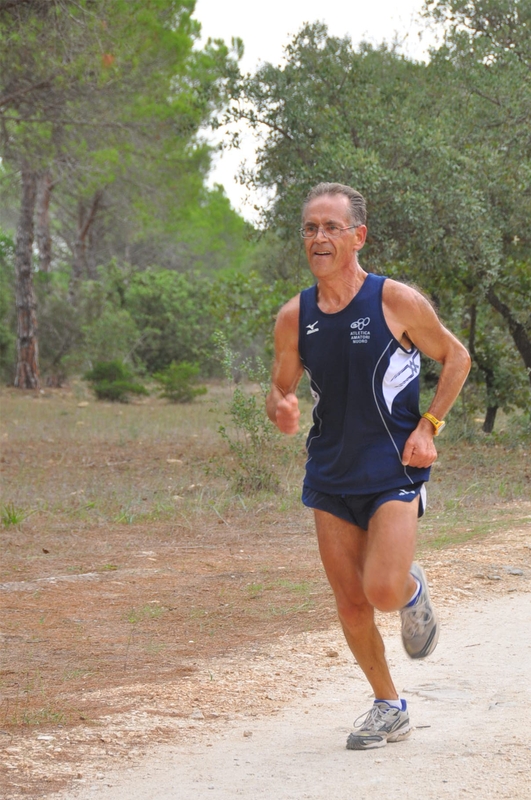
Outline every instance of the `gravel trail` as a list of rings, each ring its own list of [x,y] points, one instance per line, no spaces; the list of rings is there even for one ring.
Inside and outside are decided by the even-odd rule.
[[[277,800],[410,800],[444,800],[452,798],[531,800],[531,737],[528,726],[531,703],[531,593],[515,591],[486,600],[461,602],[458,607],[442,610],[443,628],[437,651],[425,662],[407,660],[396,632],[386,637],[387,653],[397,685],[408,702],[414,731],[408,740],[368,752],[346,751],[345,743],[353,719],[371,706],[367,685],[346,651],[339,632],[327,632],[327,643],[337,649],[326,668],[319,663],[304,686],[276,714],[243,715],[224,724],[215,720],[198,720],[194,737],[175,745],[158,747],[127,769],[106,768],[59,797],[69,800],[254,800],[271,797]],[[313,638],[322,649],[324,633],[306,636],[306,648]],[[298,661],[297,646],[290,648],[284,658]]]

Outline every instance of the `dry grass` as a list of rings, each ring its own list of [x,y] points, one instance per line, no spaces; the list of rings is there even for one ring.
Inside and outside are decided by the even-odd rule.
[[[308,517],[298,504],[304,465],[303,434],[297,440],[284,440],[284,455],[275,452],[282,488],[281,494],[246,497],[236,494],[215,465],[229,465],[231,456],[217,431],[221,420],[227,425],[228,388],[212,383],[206,396],[189,405],[174,405],[152,398],[127,405],[95,402],[82,382],[69,389],[36,394],[4,389],[0,396],[1,412],[0,420],[1,534],[4,541],[2,580],[36,577],[35,566],[49,576],[60,566],[53,564],[57,551],[71,553],[72,558],[63,568],[78,574],[91,569],[112,571],[116,556],[111,557],[113,532],[123,529],[148,544],[155,529],[168,528],[172,543],[185,536],[201,545],[200,531],[239,515],[259,525],[272,514],[277,524]],[[495,530],[515,515],[515,504],[530,497],[531,473],[528,442],[476,436],[474,443],[455,435],[441,437],[439,460],[434,466],[429,488],[429,512],[421,523],[420,540],[423,546],[439,547]],[[99,556],[89,558],[85,549]]]
[[[82,524],[147,522],[178,517],[186,518],[209,507],[223,507],[234,500],[226,481],[219,478],[215,463],[227,463],[229,454],[217,431],[221,421],[227,424],[225,412],[229,394],[227,389],[213,384],[207,396],[192,404],[172,405],[152,398],[127,405],[78,400],[82,390],[75,392],[59,391],[42,396],[5,391],[1,398],[0,442],[2,446],[2,503],[24,517],[36,514],[43,529],[67,521]],[[297,456],[289,455],[283,478],[288,492],[298,484],[303,461],[300,447]]]

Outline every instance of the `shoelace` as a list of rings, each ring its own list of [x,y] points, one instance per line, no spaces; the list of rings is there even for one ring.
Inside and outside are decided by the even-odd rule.
[[[416,605],[410,608],[404,609],[404,615],[403,632],[405,636],[412,637],[422,632],[431,621],[433,616],[431,609],[427,603],[425,597],[418,601]]]
[[[378,730],[384,717],[391,708],[385,708],[375,703],[369,711],[361,714],[354,722],[354,727],[363,730]],[[363,721],[358,725],[359,720]]]

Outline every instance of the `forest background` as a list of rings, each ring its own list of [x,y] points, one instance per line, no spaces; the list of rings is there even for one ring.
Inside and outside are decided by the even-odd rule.
[[[323,23],[305,25],[287,47],[283,66],[263,64],[251,75],[239,68],[244,42],[212,40],[200,47],[200,25],[194,18],[194,0],[0,0],[0,368],[2,380],[23,390],[62,385],[105,362],[122,363],[144,384],[184,362],[206,379],[221,374],[220,351],[213,337],[221,330],[235,367],[257,358],[268,364],[274,315],[285,300],[309,282],[298,234],[301,201],[309,188],[323,179],[355,185],[367,198],[371,233],[362,257],[365,269],[417,284],[434,300],[444,321],[468,346],[475,366],[458,412],[467,417],[482,414],[484,432],[493,432],[498,409],[515,414],[516,424],[529,433],[531,376],[531,1],[525,0],[428,0],[425,17],[441,30],[440,42],[426,63],[413,61],[387,46],[376,47],[330,36]],[[238,147],[233,122],[252,128],[260,141],[255,167],[240,172],[241,183],[266,190],[259,223],[251,225],[233,210],[222,186],[206,187],[213,154],[204,133],[208,126],[227,131],[226,147]],[[428,386],[436,379],[436,368],[427,363],[424,380]]]

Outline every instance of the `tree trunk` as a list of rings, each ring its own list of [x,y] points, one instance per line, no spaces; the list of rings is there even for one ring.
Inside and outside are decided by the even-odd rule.
[[[516,319],[511,310],[496,294],[492,286],[487,293],[487,299],[506,321],[511,335],[520,354],[527,370],[530,382],[531,382],[531,336],[526,327]]]
[[[49,171],[45,171],[40,177],[38,183],[36,205],[36,217],[35,238],[39,254],[39,267],[42,272],[49,273],[51,268],[52,246],[50,231],[49,209],[53,185],[51,176]]]
[[[38,346],[36,300],[33,283],[32,260],[32,250],[34,235],[34,218],[37,184],[36,174],[24,163],[21,173],[22,199],[19,221],[17,226],[15,259],[16,281],[17,329],[17,365],[14,386],[25,389],[35,389],[39,387]]]
[[[94,224],[89,231],[87,239],[88,241],[86,253],[86,262],[87,272],[89,279],[94,281],[98,280],[97,264],[94,247],[94,244],[96,240],[95,229]]]
[[[88,274],[87,261],[87,246],[88,236],[97,214],[103,195],[103,190],[98,190],[94,195],[90,206],[87,210],[81,200],[78,205],[78,224],[76,238],[74,245],[72,272],[69,290],[69,299],[72,304],[75,304],[77,297],[77,291],[80,283],[84,276]]]
[[[468,348],[472,358],[484,376],[487,393],[487,402],[493,389],[494,383],[494,372],[486,360],[480,357],[476,350],[475,343],[476,339],[477,317],[477,306],[473,304],[469,307],[470,323]],[[498,409],[498,405],[488,405],[482,428],[483,432],[490,434],[493,430]]]
[[[496,417],[498,409],[498,406],[489,406],[487,409],[485,419],[483,423],[482,429],[485,433],[489,434],[493,432]]]

